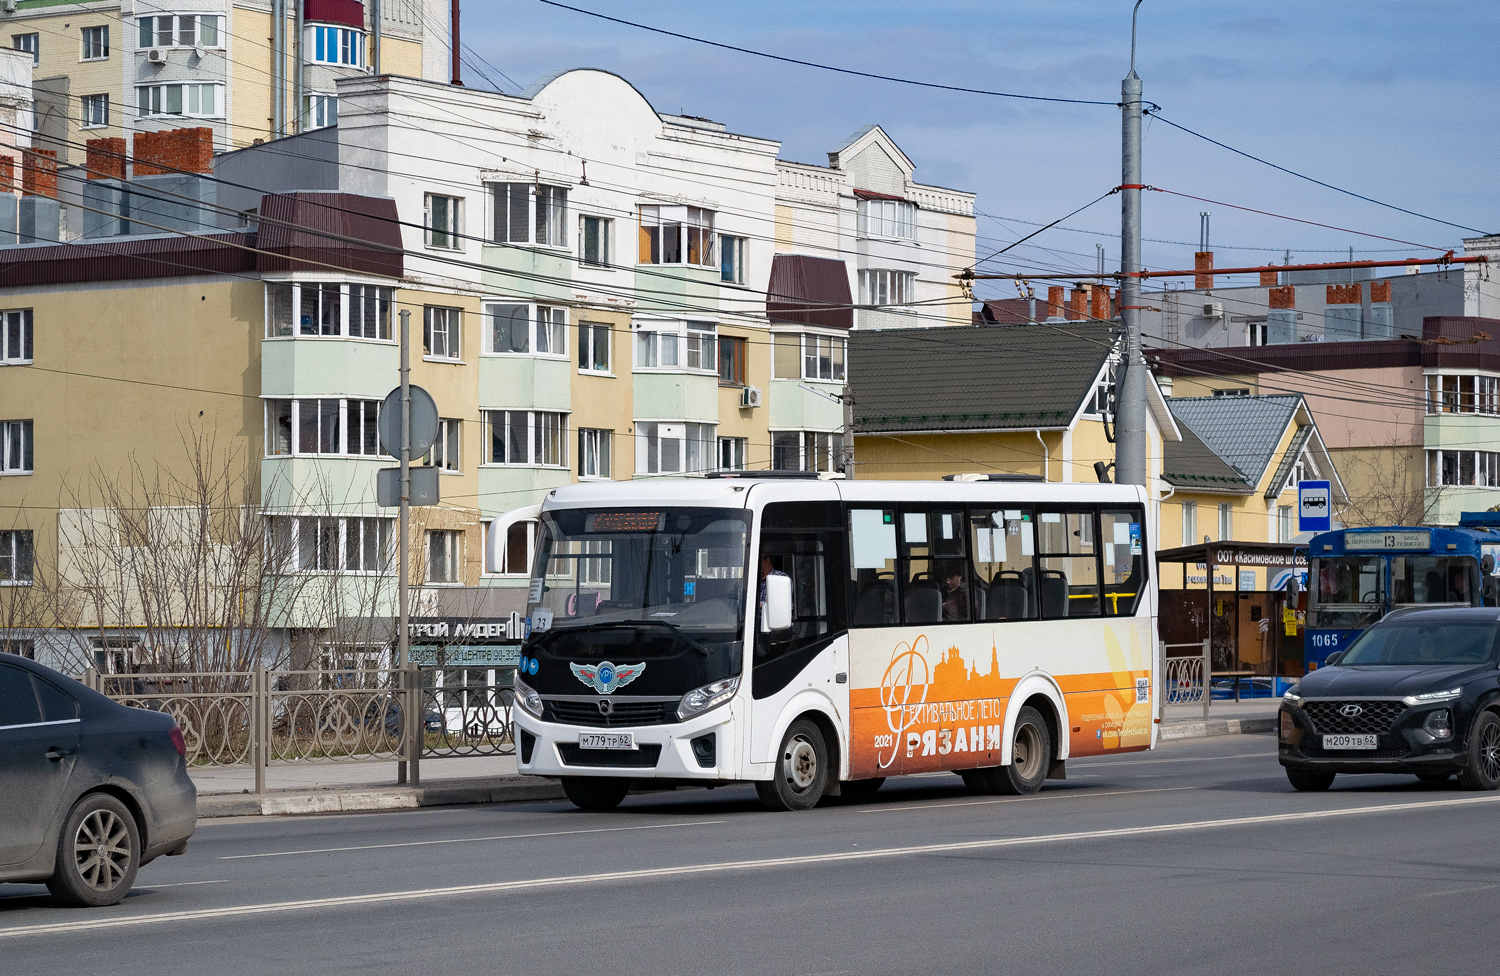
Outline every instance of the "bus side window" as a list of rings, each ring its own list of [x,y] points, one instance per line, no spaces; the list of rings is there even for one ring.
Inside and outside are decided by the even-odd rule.
[[[1139,509],[1105,510],[1100,513],[1102,562],[1104,575],[1104,614],[1127,616],[1134,614],[1146,582],[1144,552],[1144,527],[1143,512]]]
[[[1034,618],[1036,614],[1036,575],[1033,559],[1035,548],[1033,514],[1029,506],[1009,509],[972,509],[970,518],[971,528],[970,537],[974,580],[976,619],[991,621]]]
[[[764,660],[792,654],[846,628],[841,513],[837,502],[770,503],[763,512],[760,554],[763,561],[768,561],[772,571],[788,576],[792,581],[793,611],[791,632],[768,635],[757,633],[756,657]],[[760,601],[758,571],[757,576],[757,615]]]
[[[1090,511],[1042,511],[1038,515],[1039,592],[1041,615],[1048,618],[1097,616],[1101,613],[1097,546],[1094,528],[1094,513]]]
[[[855,626],[887,626],[898,621],[896,574],[897,559],[896,512],[894,508],[851,508],[849,512],[848,529],[850,544],[850,625]]]

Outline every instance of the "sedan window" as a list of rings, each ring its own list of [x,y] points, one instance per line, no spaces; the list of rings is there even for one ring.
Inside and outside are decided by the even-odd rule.
[[[1487,621],[1416,621],[1404,622],[1397,620],[1372,628],[1356,641],[1340,661],[1340,665],[1430,666],[1453,665],[1481,665],[1493,659],[1496,630],[1495,623]]]
[[[34,684],[41,706],[43,720],[51,722],[77,719],[79,715],[79,705],[73,698],[41,678],[34,678]]]
[[[29,672],[9,665],[0,665],[0,728],[37,723],[42,720],[40,710]]]

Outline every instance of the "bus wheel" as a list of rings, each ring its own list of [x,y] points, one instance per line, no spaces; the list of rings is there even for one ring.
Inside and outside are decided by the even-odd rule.
[[[567,798],[578,808],[588,811],[607,811],[616,808],[627,794],[631,781],[627,779],[607,777],[563,777],[561,782]]]
[[[761,802],[769,809],[793,811],[812,809],[823,796],[828,776],[827,750],[822,733],[814,723],[805,719],[800,719],[792,723],[785,735],[779,752],[773,780],[755,783]]]
[[[1047,725],[1038,710],[1026,705],[1017,713],[1012,748],[1012,764],[971,770],[962,775],[970,792],[985,794],[1024,795],[1036,793],[1043,784],[1052,759],[1050,736]]]

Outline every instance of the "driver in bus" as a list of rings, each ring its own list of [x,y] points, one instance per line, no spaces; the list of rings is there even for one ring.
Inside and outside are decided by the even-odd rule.
[[[1449,601],[1454,602],[1461,602],[1467,604],[1472,602],[1469,586],[1469,580],[1466,567],[1461,564],[1450,565],[1449,576]]]
[[[758,616],[766,601],[767,589],[765,581],[768,576],[775,576],[784,577],[788,575],[776,568],[772,560],[771,556],[763,554],[760,561],[758,590],[757,611]]]

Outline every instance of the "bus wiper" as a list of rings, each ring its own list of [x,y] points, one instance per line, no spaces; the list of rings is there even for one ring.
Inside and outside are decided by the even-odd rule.
[[[640,618],[614,621],[603,624],[595,625],[602,627],[607,626],[612,628],[626,626],[652,625],[665,628],[676,634],[706,657],[711,655],[711,650],[686,632],[681,626],[669,621],[658,619]]]

